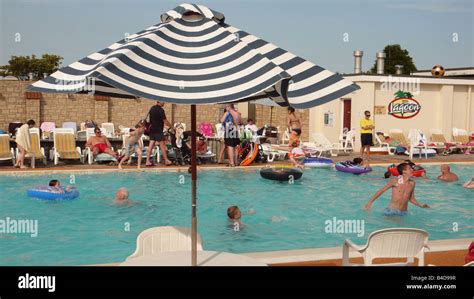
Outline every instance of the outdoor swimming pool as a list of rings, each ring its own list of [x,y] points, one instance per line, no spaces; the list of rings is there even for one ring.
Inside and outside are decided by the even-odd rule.
[[[460,181],[453,183],[441,183],[434,180],[439,173],[439,166],[426,166],[429,179],[417,178],[416,198],[423,203],[427,203],[433,208],[423,209],[410,205],[408,216],[389,219],[381,214],[389,202],[390,191],[385,194],[375,202],[370,214],[361,209],[368,200],[385,182],[382,178],[385,167],[375,167],[372,173],[359,176],[338,172],[333,169],[306,169],[302,178],[292,185],[261,179],[257,169],[204,170],[198,172],[198,230],[202,237],[204,248],[208,250],[235,252],[251,252],[341,246],[344,239],[349,238],[358,243],[365,243],[368,235],[374,230],[391,227],[413,227],[425,229],[430,233],[430,240],[474,237],[473,204],[474,190],[464,189],[461,184],[474,176],[474,165],[452,165],[452,170],[460,176]],[[138,233],[149,227],[169,225],[190,227],[191,204],[190,177],[186,172],[129,172],[115,173],[75,174],[75,184],[81,194],[79,200],[51,202],[37,200],[26,197],[26,189],[46,183],[51,179],[60,179],[63,185],[68,185],[71,174],[13,175],[0,175],[0,220],[11,219],[23,219],[38,220],[38,234],[35,238],[27,234],[0,234],[0,265],[76,265],[121,262],[135,250],[135,241]],[[364,235],[359,238],[356,233],[325,233],[327,221],[332,221],[335,216],[337,220],[365,220]],[[235,232],[227,219],[226,210],[229,205],[237,205],[241,208],[245,225],[241,231]],[[118,206],[113,204],[114,193],[120,187],[126,187],[137,204],[129,206]],[[180,174],[184,176],[184,185],[180,181]]]

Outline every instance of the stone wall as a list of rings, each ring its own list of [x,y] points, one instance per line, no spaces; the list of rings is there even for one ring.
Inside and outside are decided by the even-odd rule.
[[[46,121],[55,122],[60,127],[62,123],[72,121],[79,124],[85,120],[91,119],[100,124],[104,122],[111,122],[115,124],[116,128],[120,125],[127,127],[132,127],[141,119],[145,118],[154,101],[147,99],[124,99],[104,97],[84,94],[53,94],[41,93],[37,99],[35,95],[25,95],[26,87],[32,82],[28,81],[12,81],[0,80],[0,129],[7,131],[9,122],[19,121],[24,123],[29,119],[34,119],[38,125]],[[255,118],[257,126],[261,127],[265,124],[270,124],[270,112],[273,108],[271,123],[283,130],[286,126],[287,116],[287,108],[271,107],[256,105]],[[197,109],[197,123],[206,122],[213,124],[219,122],[223,112],[224,105],[199,105]],[[184,122],[190,129],[190,105],[176,105],[166,104],[164,108],[168,119],[175,122]],[[297,110],[296,112],[303,124],[303,139],[307,140],[309,124],[309,110]]]

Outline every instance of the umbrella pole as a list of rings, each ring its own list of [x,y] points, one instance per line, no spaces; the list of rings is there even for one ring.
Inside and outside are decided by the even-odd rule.
[[[191,149],[192,155],[191,159],[192,189],[192,233],[191,237],[192,247],[191,265],[196,267],[197,263],[197,226],[196,207],[197,171],[197,162],[196,164],[197,157],[196,134],[196,105],[191,105]]]

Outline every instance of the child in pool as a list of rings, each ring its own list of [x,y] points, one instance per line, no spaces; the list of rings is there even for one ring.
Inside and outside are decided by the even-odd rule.
[[[230,221],[232,221],[233,225],[234,231],[239,231],[242,224],[240,220],[242,215],[239,207],[237,206],[232,206],[227,209],[227,214]]]
[[[305,155],[303,151],[299,146],[300,146],[300,137],[301,131],[295,130],[293,130],[290,135],[288,145],[290,152],[288,156],[293,165],[300,168],[304,168],[304,165],[300,164],[296,159],[300,159],[305,157]]]
[[[74,188],[75,187],[69,186],[68,186],[65,188],[60,185],[60,181],[58,180],[51,180],[49,183],[49,185],[48,190],[54,193],[63,193],[72,191]]]
[[[402,163],[397,166],[397,170],[402,175],[398,178],[393,178],[372,197],[364,207],[365,211],[370,211],[372,203],[387,190],[391,188],[392,190],[391,202],[384,212],[384,216],[403,216],[407,214],[408,202],[410,202],[415,205],[422,208],[429,208],[428,204],[422,204],[417,201],[414,194],[415,190],[416,182],[410,179],[412,177],[413,171],[412,167],[407,163]]]

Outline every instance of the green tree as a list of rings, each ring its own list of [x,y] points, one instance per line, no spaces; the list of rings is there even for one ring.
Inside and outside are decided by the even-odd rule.
[[[392,45],[386,45],[383,51],[386,55],[384,69],[384,74],[395,74],[396,70],[395,65],[403,65],[402,74],[409,74],[412,72],[417,70],[412,58],[409,56],[409,52],[405,49],[402,49],[400,45],[396,44]],[[375,74],[377,69],[377,63],[376,60],[373,66],[370,70],[370,73]]]
[[[29,56],[12,56],[7,65],[0,66],[0,76],[13,76],[21,80],[29,80],[29,74],[32,73],[34,80],[39,80],[44,78],[44,74],[50,75],[51,74],[59,69],[63,57],[57,55],[49,54],[43,54],[41,58],[37,58],[35,55]]]

